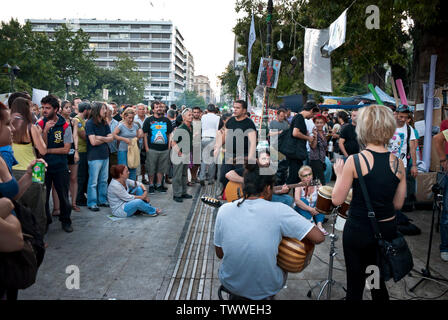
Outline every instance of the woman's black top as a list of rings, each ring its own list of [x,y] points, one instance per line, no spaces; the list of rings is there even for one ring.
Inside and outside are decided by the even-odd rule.
[[[364,179],[367,189],[377,220],[382,220],[395,216],[395,211],[393,201],[395,193],[400,181],[396,175],[398,168],[398,160],[395,169],[395,173],[391,170],[390,163],[390,152],[380,153],[368,150],[373,156],[374,160],[373,168],[371,168],[365,156],[361,153],[359,159],[366,162],[369,171],[368,174],[364,175]],[[353,179],[353,195],[349,215],[349,219],[364,220],[368,222],[368,210],[365,202],[360,184],[358,179]]]

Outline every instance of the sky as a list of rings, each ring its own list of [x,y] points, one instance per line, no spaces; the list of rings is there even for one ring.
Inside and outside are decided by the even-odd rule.
[[[234,35],[232,29],[237,21],[237,14],[234,9],[236,0],[129,0],[125,1],[111,0],[83,0],[65,1],[43,0],[36,1],[26,0],[8,1],[7,10],[0,10],[0,21],[9,21],[13,17],[23,23],[25,19],[72,19],[76,18],[83,19],[89,19],[94,18],[112,20],[170,20],[177,26],[184,39],[184,44],[194,57],[195,67],[195,75],[205,75],[209,77],[211,86],[216,92],[218,77],[233,58]]]

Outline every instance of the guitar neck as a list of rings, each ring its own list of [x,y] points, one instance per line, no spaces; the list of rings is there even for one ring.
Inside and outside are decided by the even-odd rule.
[[[291,189],[293,188],[300,187],[311,186],[315,186],[319,184],[313,181],[309,183],[307,183],[303,182],[295,184],[290,184],[286,185],[286,186]],[[284,187],[282,186],[275,186],[274,189],[274,191],[280,190]]]

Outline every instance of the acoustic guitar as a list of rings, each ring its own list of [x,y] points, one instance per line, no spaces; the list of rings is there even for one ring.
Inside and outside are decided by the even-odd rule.
[[[287,272],[293,273],[297,273],[303,271],[310,263],[311,259],[313,255],[315,245],[307,239],[300,241],[298,239],[286,237],[283,237],[278,247],[277,264],[280,268]],[[202,196],[201,201],[208,205],[218,208],[223,204],[220,200],[207,196]]]
[[[225,195],[228,202],[231,202],[238,199],[243,198],[243,184],[231,181],[229,181],[226,186],[225,191]],[[320,184],[317,180],[313,180],[309,183],[302,182],[300,183],[287,185],[290,189],[292,188],[308,186],[315,186]],[[275,191],[273,192],[279,191],[283,188],[282,184],[281,186],[274,186],[273,190]]]

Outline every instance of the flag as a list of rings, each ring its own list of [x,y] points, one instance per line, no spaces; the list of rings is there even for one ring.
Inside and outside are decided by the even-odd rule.
[[[306,28],[305,32],[304,61],[304,83],[310,88],[316,91],[325,92],[332,92],[331,73],[331,58],[326,58],[322,56],[320,48],[329,40],[329,29],[323,29],[323,30]]]
[[[244,72],[241,72],[238,82],[237,81],[238,96],[240,100],[246,100],[246,85],[245,81]]]
[[[248,49],[248,70],[249,74],[251,70],[251,57],[252,47],[256,39],[256,35],[255,28],[254,17],[252,13],[252,18],[251,22],[249,38]]]

